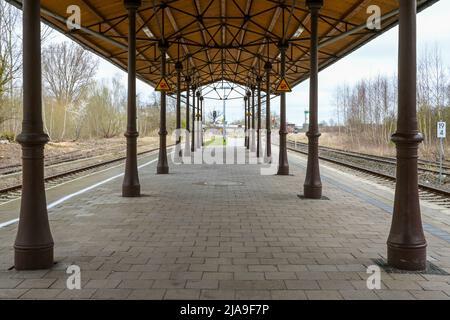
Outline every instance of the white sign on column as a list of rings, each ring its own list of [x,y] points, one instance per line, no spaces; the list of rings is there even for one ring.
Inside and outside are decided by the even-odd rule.
[[[437,138],[439,139],[440,143],[440,171],[439,178],[441,185],[443,182],[443,166],[444,150],[444,146],[443,141],[446,137],[446,123],[444,122],[438,122],[437,125]]]
[[[444,122],[438,122],[437,127],[437,138],[442,139],[446,138],[446,123]]]

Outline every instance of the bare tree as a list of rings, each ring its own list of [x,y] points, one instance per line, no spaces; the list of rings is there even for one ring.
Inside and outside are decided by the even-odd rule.
[[[349,141],[347,145],[351,148],[358,146],[365,148],[372,148],[376,147],[382,150],[388,149],[391,134],[395,131],[398,100],[397,76],[389,77],[379,75],[373,78],[360,80],[356,85],[351,88],[347,86],[336,88],[335,105],[339,118],[343,118],[346,134]],[[440,120],[450,122],[450,70],[444,66],[440,50],[436,46],[431,50],[425,47],[418,61],[417,101],[419,130],[424,134],[424,142],[421,146],[421,155],[430,158],[437,156],[436,124]]]
[[[86,118],[88,125],[90,135],[94,135],[95,137],[110,138],[117,136],[124,128],[125,113],[119,111],[117,107],[117,102],[113,97],[114,95],[106,82],[103,82],[92,85],[90,89],[90,94],[88,100],[86,112],[87,112]]]
[[[210,122],[210,123],[214,125],[218,123],[219,119],[223,116],[223,112],[222,112],[219,110],[214,109],[208,113],[207,117]]]
[[[14,120],[16,117],[16,109],[13,103],[18,99],[15,99],[14,94],[16,93],[15,86],[15,82],[19,77],[21,62],[21,58],[20,41],[18,41],[18,35],[17,30],[20,20],[20,11],[3,1],[0,4],[0,125],[9,120]],[[14,122],[10,130],[16,132]]]
[[[81,103],[86,96],[86,91],[90,84],[93,80],[97,70],[98,61],[92,54],[85,50],[80,46],[70,42],[64,42],[57,44],[51,44],[43,50],[42,61],[42,69],[44,86],[47,93],[54,101],[55,107],[61,109],[62,117],[62,127],[60,132],[59,139],[63,140],[66,132],[67,116],[68,112],[76,109],[76,105]]]

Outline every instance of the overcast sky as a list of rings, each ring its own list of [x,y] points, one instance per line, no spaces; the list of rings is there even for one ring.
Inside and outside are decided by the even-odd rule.
[[[351,85],[361,79],[375,76],[379,74],[391,76],[396,74],[398,55],[398,27],[392,29],[353,53],[336,63],[319,74],[319,121],[328,121],[335,116],[333,101],[333,95],[337,86],[346,83]],[[445,65],[450,68],[450,0],[442,0],[418,14],[418,54],[427,47],[439,46]],[[304,112],[308,107],[309,85],[307,81],[294,88],[293,92],[287,95],[287,121],[301,125],[304,120]],[[120,74],[126,85],[126,74],[105,60],[101,59],[97,76],[99,79],[112,77],[116,74]],[[231,121],[243,118],[242,114],[243,102],[239,101],[229,101],[227,105],[227,120]],[[138,80],[138,93],[144,99],[148,100],[154,89]],[[206,102],[206,112],[211,109],[223,109],[220,101],[210,101]],[[272,110],[278,113],[279,107],[279,99],[273,99]],[[63,40],[63,36],[59,36],[54,40],[59,41]]]

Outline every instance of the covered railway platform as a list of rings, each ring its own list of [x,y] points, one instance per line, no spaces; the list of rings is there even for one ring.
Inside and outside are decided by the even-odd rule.
[[[448,212],[419,201],[417,174],[417,150],[422,138],[417,129],[416,100],[416,13],[433,4],[436,0],[274,1],[234,0],[152,1],[138,0],[96,1],[6,0],[23,9],[23,81],[24,89],[23,132],[17,139],[23,148],[23,181],[21,202],[12,202],[0,207],[3,216],[11,217],[0,224],[0,298],[85,298],[224,299],[407,298],[450,298],[449,279],[450,261]],[[128,72],[129,78],[128,92],[127,159],[125,164],[46,191],[43,176],[43,151],[48,138],[43,129],[41,107],[40,24],[41,20]],[[363,179],[347,175],[319,162],[318,145],[319,72],[398,23],[399,27],[398,131],[391,137],[397,148],[397,179],[395,192],[376,187]],[[172,154],[191,157],[215,147],[202,146],[203,88],[223,79],[245,89],[242,98],[246,137],[234,147],[225,147],[225,152],[237,152],[258,159],[257,163],[226,164],[220,165],[173,163]],[[176,92],[161,89],[160,152],[145,159],[137,157],[136,77],[156,87],[162,79]],[[308,79],[310,83],[309,149],[307,159],[287,152],[286,92],[276,92],[283,79],[293,86]],[[186,120],[188,133],[179,138],[173,148],[167,146],[166,99],[169,93],[177,98],[177,128],[181,129],[182,116]],[[83,289],[76,291],[65,290],[68,265],[79,265],[82,273]],[[367,267],[378,264],[383,270],[381,289],[373,292],[367,288]],[[270,97],[280,95],[280,132],[271,132]],[[381,8],[380,29],[369,28],[367,7],[374,4]],[[76,4],[81,10],[81,25],[69,25],[67,8]],[[261,121],[262,93],[268,118],[267,133],[263,138]],[[276,167],[273,175],[260,174],[265,167]],[[187,106],[185,116],[180,113],[182,100]],[[272,135],[277,135],[278,146],[273,145]]]

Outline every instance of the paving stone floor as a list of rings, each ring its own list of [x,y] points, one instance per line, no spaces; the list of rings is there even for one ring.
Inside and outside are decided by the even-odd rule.
[[[260,174],[260,165],[196,165],[172,166],[170,175],[154,175],[155,164],[142,169],[140,175],[144,197],[137,199],[120,198],[121,179],[112,181],[89,192],[73,198],[52,209],[51,226],[55,244],[55,258],[57,262],[52,270],[21,272],[10,270],[13,260],[12,250],[17,224],[0,229],[0,298],[9,299],[236,299],[450,299],[450,276],[418,274],[390,274],[382,272],[381,290],[367,290],[367,266],[374,264],[373,258],[384,258],[391,216],[384,211],[324,181],[324,192],[331,200],[316,201],[300,199],[304,177],[304,168],[291,161],[292,176],[266,176]],[[450,244],[445,241],[427,233],[430,254],[434,264],[450,273]],[[81,268],[82,290],[68,290],[66,268],[70,265],[77,265]]]

